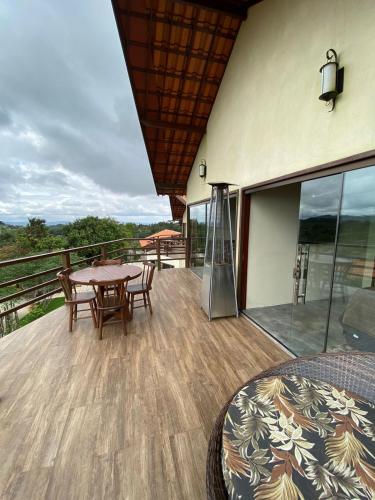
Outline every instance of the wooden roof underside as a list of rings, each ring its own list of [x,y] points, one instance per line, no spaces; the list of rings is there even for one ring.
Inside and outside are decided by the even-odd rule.
[[[169,197],[171,209],[173,220],[177,220],[181,222],[182,222],[183,217],[186,207],[186,200],[185,202],[181,201],[180,197],[178,196],[173,195],[169,195]]]
[[[157,193],[163,195],[182,195],[186,193],[187,181],[216,96],[242,20],[246,17],[248,7],[260,0],[207,0],[193,1],[151,0],[112,0],[113,7],[127,66]]]

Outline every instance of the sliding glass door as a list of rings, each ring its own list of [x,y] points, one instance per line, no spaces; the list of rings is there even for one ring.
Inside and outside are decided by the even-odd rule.
[[[334,275],[331,293],[332,297],[328,327],[327,344],[327,350],[347,350],[351,349],[369,351],[375,351],[375,166],[345,173],[337,239],[337,244]]]
[[[301,186],[300,213],[300,225],[294,273],[294,290],[290,339],[290,348],[297,354],[304,354],[329,350],[375,350],[375,167],[368,167],[324,178],[304,182]]]
[[[329,350],[352,350],[375,351],[375,166],[311,180],[296,184],[254,193],[251,200],[248,274],[246,314],[296,354],[301,355]]]
[[[325,343],[331,296],[331,286],[335,255],[336,235],[340,205],[342,182],[342,174],[303,182],[301,188],[299,218],[299,229],[296,256],[296,262],[293,273],[294,281],[291,326],[289,340],[291,349],[297,354],[304,354],[323,351]]]

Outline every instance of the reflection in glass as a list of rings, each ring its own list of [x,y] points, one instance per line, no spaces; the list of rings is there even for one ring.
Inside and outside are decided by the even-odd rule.
[[[375,166],[345,173],[341,212],[340,216],[335,269],[332,291],[332,301],[328,333],[327,350],[354,350],[375,351],[375,196]]]
[[[262,252],[257,250],[262,248],[262,236],[252,240],[252,252],[257,254],[257,262],[249,262],[253,266],[248,285],[251,299],[245,313],[279,340],[297,355],[320,352],[326,350],[352,350],[375,351],[375,166],[373,166],[300,183],[299,226],[298,238],[291,236],[287,220],[279,219],[284,234],[275,233],[277,240],[277,252],[271,244]],[[265,301],[264,289],[270,295],[279,287],[280,277],[277,267],[284,268],[286,262],[278,248],[286,249],[291,237],[296,244],[296,259],[293,275],[293,298],[291,291],[290,300]],[[263,236],[275,220],[279,220],[277,214],[271,215],[269,208],[272,204],[272,190],[267,190],[263,197],[267,202],[257,214],[258,219],[265,214]],[[280,204],[280,213],[294,217],[294,212],[288,212],[288,206]],[[265,270],[258,280],[256,287],[252,286],[257,278],[255,266]],[[266,272],[277,264],[270,280]],[[256,220],[251,219],[250,234],[256,227]],[[289,201],[292,206],[292,196],[289,192]],[[254,201],[259,194],[254,194]]]
[[[191,241],[190,268],[199,276],[203,277],[203,268],[206,242],[207,222],[209,215],[209,202],[200,204],[191,206],[190,205],[189,226]],[[235,256],[236,221],[236,217],[237,201],[236,197],[230,197],[230,207],[232,228],[233,240],[233,252]]]
[[[312,180],[301,183],[301,192],[299,218],[300,220],[295,275],[294,294],[292,310],[292,324],[287,345],[293,352],[299,355],[319,352],[324,349],[330,303],[330,294],[335,248],[335,240],[342,182],[342,174]]]
[[[207,225],[207,217],[208,203],[202,203],[204,204],[195,205],[190,207],[190,226],[191,248],[191,258],[190,265],[193,271],[197,273],[199,276],[203,276],[203,268],[205,248]]]

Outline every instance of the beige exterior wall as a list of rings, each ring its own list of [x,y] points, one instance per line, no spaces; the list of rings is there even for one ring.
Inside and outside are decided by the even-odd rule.
[[[253,194],[251,199],[248,270],[247,295],[246,308],[292,303],[293,282],[292,273],[295,261],[299,222],[300,185],[295,184]]]
[[[242,25],[217,97],[207,128],[207,133],[202,142],[188,183],[187,198],[190,203],[209,197],[210,187],[198,177],[198,165],[201,157],[207,160],[207,181],[224,180],[232,181],[243,187],[375,148],[375,59],[375,4],[374,0],[265,0],[249,9],[248,18]],[[345,67],[344,91],[337,101],[336,108],[331,114],[318,98],[320,91],[320,67],[325,61],[325,51],[332,47],[338,52],[340,64]]]

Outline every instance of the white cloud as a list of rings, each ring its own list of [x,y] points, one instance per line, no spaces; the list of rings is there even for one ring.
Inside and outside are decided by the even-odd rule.
[[[36,214],[50,220],[67,220],[88,214],[105,215],[136,220],[171,218],[168,199],[157,198],[137,116],[110,1],[104,0],[34,0],[31,16],[29,0],[1,0],[0,5],[0,219],[15,220]]]
[[[13,183],[2,197],[0,203],[0,220],[20,221],[33,216],[45,217],[48,221],[64,220],[68,221],[87,215],[94,215],[102,217],[110,216],[123,221],[167,220],[171,217],[168,199],[149,195],[142,195],[134,196],[126,194],[114,193],[96,183],[85,175],[78,173],[73,173],[60,164],[49,167],[43,167],[37,164],[29,163],[8,165],[10,178],[18,178],[17,183]]]

